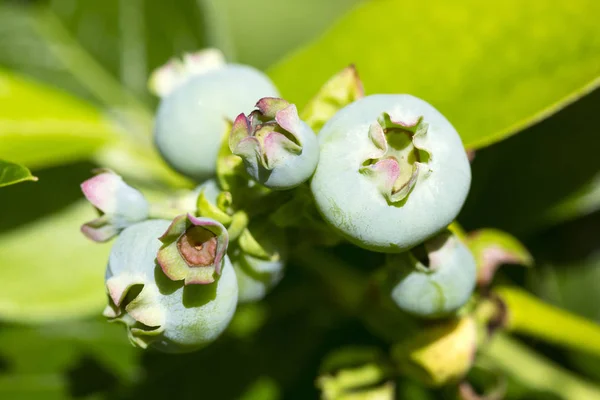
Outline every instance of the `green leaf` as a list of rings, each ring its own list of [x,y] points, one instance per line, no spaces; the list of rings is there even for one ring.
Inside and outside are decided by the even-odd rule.
[[[64,163],[76,160],[87,159],[101,147],[116,138],[115,129],[101,113],[87,104],[67,94],[38,83],[21,78],[0,69],[0,153],[3,158],[35,168]]]
[[[0,42],[2,46],[0,53],[0,65],[33,77],[38,81],[57,87],[106,110],[103,115],[95,111],[107,126],[112,132],[118,126],[124,139],[113,146],[103,148],[101,154],[95,153],[96,159],[101,165],[110,167],[125,176],[146,181],[162,181],[171,186],[179,186],[187,184],[161,160],[150,140],[152,115],[147,106],[130,93],[128,88],[139,92],[139,80],[145,81],[148,70],[166,61],[173,52],[171,47],[175,42],[162,31],[149,28],[147,43],[154,43],[147,51],[148,63],[143,53],[144,44],[136,39],[140,29],[139,24],[129,24],[120,31],[115,23],[115,14],[125,25],[127,16],[133,12],[137,15],[136,6],[149,14],[147,23],[154,28],[160,27],[176,36],[185,33],[186,39],[192,37],[175,14],[184,14],[194,22],[193,13],[175,12],[173,7],[163,10],[159,3],[153,3],[146,9],[138,2],[115,1],[103,2],[100,11],[95,2],[73,3],[61,0],[54,0],[50,8],[37,6],[19,7],[0,4]],[[27,126],[32,130],[46,128],[43,124],[30,122]],[[115,76],[122,66],[123,85]],[[190,51],[197,47],[193,41],[188,43]],[[122,14],[117,11],[120,3],[125,9]],[[125,44],[135,42],[134,50]],[[65,129],[72,125],[62,125],[55,128]],[[121,66],[119,54],[126,58]],[[47,154],[54,159],[60,159],[51,152]],[[82,127],[75,127],[80,134]],[[176,41],[180,45],[188,41]]]
[[[7,366],[0,375],[0,397],[13,399],[52,398],[64,399],[77,396],[75,392],[109,392],[115,389],[116,382],[132,382],[139,372],[137,363],[139,352],[129,344],[124,328],[99,320],[68,322],[37,326],[23,326],[5,325],[0,328],[0,356]],[[80,379],[84,373],[93,374],[93,379]]]
[[[253,0],[250,6],[247,0],[200,0],[208,31],[208,45],[220,47],[230,59],[249,64],[262,69],[270,65],[293,49],[317,37],[338,17],[355,5],[366,0],[307,0],[299,1]],[[293,78],[298,79],[299,83],[303,80],[303,75]],[[345,65],[330,73],[328,77],[332,75]],[[265,29],[256,29],[259,24]],[[315,86],[313,93],[319,88]]]
[[[21,165],[1,160],[0,161],[0,187],[6,186],[18,183],[25,181],[37,181],[38,178],[32,175],[30,171],[25,167]]]
[[[204,46],[205,26],[197,0],[180,0],[175,3],[151,2],[140,0],[107,0],[99,2],[72,2],[68,0],[52,0],[48,10],[57,16],[58,21],[80,46],[109,74],[119,79],[124,88],[144,100],[149,100],[149,93],[146,88],[149,72],[168,61],[173,55],[179,55],[183,52],[196,50]]]
[[[5,28],[0,33],[2,48],[0,55],[0,64],[62,88],[89,100],[96,101],[106,106],[124,106],[136,108],[144,114],[145,105],[130,94],[133,93],[149,101],[146,83],[149,72],[176,54],[197,49],[204,46],[203,24],[196,0],[182,0],[174,4],[136,0],[108,0],[100,2],[72,2],[68,0],[53,0],[46,6],[41,6],[39,1],[32,5],[15,7],[8,4],[0,4],[0,25]],[[23,52],[24,47],[30,51]]]
[[[54,321],[100,313],[106,301],[104,282],[104,272],[110,246],[92,243],[83,237],[79,230],[80,224],[94,218],[93,208],[86,203],[80,202],[36,221],[0,234],[0,280],[3,284],[0,293],[0,319],[24,322]]]
[[[512,0],[493,5],[475,0],[420,2],[381,0],[367,3],[356,8],[341,19],[319,39],[271,68],[270,73],[285,97],[302,105],[329,76],[345,66],[355,64],[363,80],[367,93],[409,93],[422,98],[434,105],[455,125],[467,148],[472,149],[489,145],[542,119],[600,84],[600,34],[595,16],[600,12],[600,3],[594,0],[555,3],[539,0],[525,2]]]
[[[309,102],[304,108],[300,116],[315,132],[319,132],[325,123],[339,110],[349,104],[364,96],[364,92],[361,81],[354,66],[350,66],[345,68],[331,78],[323,85],[319,91]]]

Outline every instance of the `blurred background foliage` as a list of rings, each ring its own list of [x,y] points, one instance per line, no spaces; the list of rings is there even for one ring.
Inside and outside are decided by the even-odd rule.
[[[144,353],[130,347],[123,330],[98,319],[104,303],[103,275],[108,247],[89,243],[79,234],[78,227],[93,211],[83,204],[79,185],[97,165],[111,166],[148,192],[185,182],[159,162],[149,139],[156,100],[149,95],[145,83],[150,72],[174,55],[208,46],[220,47],[231,60],[267,70],[288,99],[303,105],[327,78],[351,62],[356,65],[368,92],[409,92],[432,102],[456,125],[467,147],[475,151],[472,190],[459,220],[467,230],[490,226],[511,232],[528,246],[536,261],[535,269],[504,268],[497,280],[521,285],[549,302],[600,323],[600,134],[598,126],[600,63],[600,2],[592,0],[485,3],[473,0],[421,2],[394,0],[315,0],[293,1],[259,0],[181,0],[174,2],[131,0],[0,1],[0,159],[27,166],[40,181],[0,188],[0,399],[109,398],[177,398],[305,399],[318,397],[314,382],[322,358],[332,350],[345,345],[385,345],[356,321],[338,313],[327,289],[306,271],[291,265],[283,283],[263,303],[241,307],[227,335],[201,352],[180,356]],[[589,381],[600,381],[600,359],[522,338],[523,344]],[[402,380],[397,382],[398,398],[433,399],[445,395]],[[518,376],[511,381],[510,399],[554,398],[520,382]],[[346,259],[361,259],[363,252],[344,247]]]

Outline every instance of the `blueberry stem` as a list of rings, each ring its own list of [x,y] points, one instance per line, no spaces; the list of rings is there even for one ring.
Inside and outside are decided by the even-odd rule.
[[[593,384],[578,377],[531,350],[526,346],[504,334],[499,334],[494,337],[489,345],[483,349],[481,356],[492,363],[512,379],[531,389],[550,392],[563,399],[600,399],[600,388]]]
[[[518,288],[505,286],[493,290],[506,305],[507,313],[504,328],[508,331],[523,334],[544,340],[554,344],[591,353],[600,356],[600,325],[594,322],[573,314],[544,302],[532,295]]]

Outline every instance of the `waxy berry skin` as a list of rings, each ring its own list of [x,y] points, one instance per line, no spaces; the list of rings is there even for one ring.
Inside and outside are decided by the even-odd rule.
[[[471,175],[470,166],[459,135],[447,119],[427,102],[409,95],[372,95],[356,101],[337,112],[319,132],[320,160],[310,185],[318,208],[326,221],[351,242],[370,250],[384,252],[403,252],[441,231],[453,221],[462,207],[470,187]]]
[[[237,282],[233,268],[228,258],[224,257],[221,273],[217,280],[210,284],[184,285],[184,281],[173,281],[164,274],[156,259],[157,253],[163,244],[159,239],[171,225],[171,221],[163,220],[150,220],[130,226],[119,235],[112,248],[106,273],[106,285],[109,298],[109,304],[103,313],[109,320],[122,322],[127,326],[130,340],[134,345],[144,348],[150,346],[162,351],[176,353],[196,350],[214,341],[227,327],[236,309],[238,290]]]
[[[391,289],[391,298],[400,309],[411,314],[426,318],[436,318],[446,316],[456,311],[468,301],[475,287],[476,281],[476,262],[468,248],[455,236],[446,231],[427,241],[422,245],[427,261],[419,259],[417,252],[409,251],[396,255],[391,255],[389,262],[389,272],[387,283]]]
[[[278,91],[266,75],[251,67],[243,65],[228,64],[219,68],[195,75],[162,98],[156,114],[154,133],[154,141],[163,158],[176,170],[200,182],[214,175],[218,150],[224,137],[228,132],[228,120],[232,122],[240,112],[249,112],[261,97],[278,96]]]

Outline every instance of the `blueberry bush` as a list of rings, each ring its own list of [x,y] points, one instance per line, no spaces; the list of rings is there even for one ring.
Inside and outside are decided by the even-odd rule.
[[[600,3],[592,0],[485,3],[473,0],[417,2],[390,0],[277,1],[273,0],[183,0],[178,2],[37,0],[0,2],[0,397],[14,399],[114,399],[149,398],[382,400],[395,399],[600,399],[600,213],[600,141],[597,131],[600,74]]]

